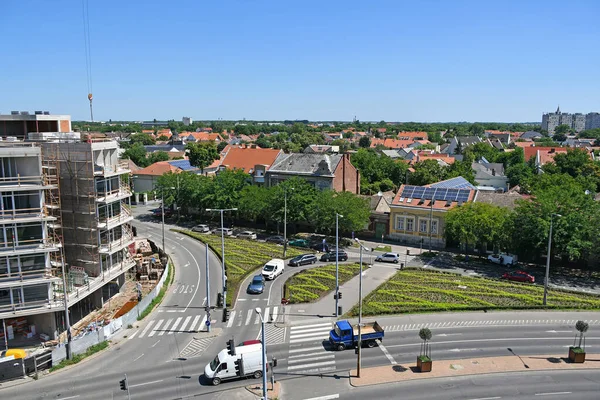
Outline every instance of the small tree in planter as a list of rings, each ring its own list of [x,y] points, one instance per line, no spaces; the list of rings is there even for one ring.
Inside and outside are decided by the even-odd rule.
[[[430,354],[430,347],[429,340],[431,340],[432,336],[430,329],[426,328],[422,328],[419,332],[419,337],[424,341],[421,345],[420,354],[417,359],[417,366],[420,372],[430,372],[432,369],[432,362]]]
[[[574,343],[569,349],[569,358],[571,362],[576,363],[585,363],[585,346],[584,333],[589,329],[589,324],[584,321],[579,320],[576,324],[576,328],[579,333],[579,342],[577,346],[574,345],[577,340],[577,336],[575,336]],[[581,346],[583,341],[583,347]]]

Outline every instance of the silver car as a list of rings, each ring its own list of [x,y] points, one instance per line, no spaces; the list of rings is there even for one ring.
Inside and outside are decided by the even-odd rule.
[[[222,231],[224,236],[232,236],[233,234],[233,230],[229,228],[217,228],[213,230],[213,234],[217,235],[221,235]]]
[[[257,234],[251,231],[242,231],[244,232],[240,232],[237,236],[237,238],[242,239],[256,240],[257,238]]]
[[[378,256],[376,259],[377,262],[385,262],[398,263],[399,261],[400,255],[397,253],[385,253],[383,254]]]
[[[191,230],[194,232],[206,233],[210,231],[209,225],[201,224],[193,227]]]

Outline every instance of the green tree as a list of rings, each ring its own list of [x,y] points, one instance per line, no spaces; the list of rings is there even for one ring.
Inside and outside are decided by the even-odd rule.
[[[471,183],[471,184],[475,184],[475,172],[472,167],[471,163],[467,161],[461,161],[457,160],[447,168],[446,173],[444,179],[448,179],[456,177],[462,177]]]
[[[340,231],[348,233],[363,230],[369,221],[370,211],[369,200],[360,197],[348,192],[336,192],[328,190],[317,192],[313,207],[311,220],[319,232],[328,233],[334,233],[336,213],[340,214],[344,217],[338,218],[339,227]]]
[[[188,155],[190,162],[190,164],[200,169],[203,173],[205,168],[209,166],[216,160],[220,157],[217,147],[214,141],[208,142],[202,142],[188,143],[185,148],[189,151]]]
[[[135,145],[133,144],[139,143],[143,145],[152,145],[156,142],[154,138],[148,134],[146,133],[136,133],[129,136],[130,142],[131,145]]]
[[[472,135],[477,136],[483,136],[485,132],[485,128],[480,124],[477,123],[473,124],[469,127],[469,131]]]
[[[313,186],[309,184],[302,178],[295,177],[286,180],[275,187],[271,188],[271,194],[269,204],[269,215],[271,215],[271,219],[282,223],[284,220],[284,188],[287,192],[287,219],[288,223],[303,222],[311,222],[311,215],[316,197],[318,192]]]
[[[205,195],[205,201],[210,204],[210,208],[216,208],[220,209],[225,208],[234,208],[238,207],[242,190],[250,184],[251,178],[250,176],[241,170],[231,170],[227,170],[221,171],[213,178],[211,190]]]
[[[146,157],[146,150],[141,143],[136,143],[130,147],[123,153],[122,157],[130,160],[134,162],[137,166],[141,167],[145,167],[149,165],[148,159]]]
[[[480,142],[467,147],[464,151],[464,160],[469,162],[473,162],[477,161],[483,157],[489,162],[496,162],[497,159],[500,153],[497,149],[491,146],[486,142]]]
[[[598,192],[600,188],[600,167],[598,163],[592,160],[588,152],[584,149],[575,148],[573,149],[568,149],[566,153],[560,153],[556,154],[552,164],[544,166],[544,173],[552,173],[567,174],[583,183],[588,181],[591,185],[585,188],[593,192]]]
[[[559,135],[564,135],[562,136],[569,134],[571,130],[571,128],[570,126],[565,124],[562,124],[555,128],[554,132],[554,136]]]
[[[272,195],[271,190],[262,186],[248,185],[243,188],[240,193],[239,206],[239,216],[248,220],[256,222],[260,219],[264,219],[266,223],[269,218],[269,200]]]
[[[157,139],[157,141],[165,141],[169,140],[169,136],[168,138],[167,136],[163,134],[164,135],[160,135]]]
[[[535,175],[534,171],[528,163],[521,163],[519,164],[510,165],[505,171],[505,173],[509,180],[510,187],[519,186],[526,192],[530,187]]]
[[[371,138],[365,135],[360,138],[358,143],[360,148],[369,148],[371,144]]]
[[[217,146],[217,150],[220,154],[228,144],[227,142],[223,140],[224,141],[220,141]]]
[[[413,185],[421,186],[441,181],[445,179],[447,171],[444,167],[438,164],[437,160],[429,159],[419,162],[414,165],[414,172],[410,176],[410,184]]]
[[[148,159],[148,165],[154,164],[154,163],[162,161],[167,161],[169,160],[169,156],[167,152],[163,151],[156,151],[156,152],[149,153],[151,154],[147,157]]]

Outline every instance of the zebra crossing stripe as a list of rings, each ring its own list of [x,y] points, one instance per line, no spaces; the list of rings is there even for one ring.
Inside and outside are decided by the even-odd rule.
[[[252,314],[253,310],[248,310],[247,313],[246,321],[244,325],[248,325],[252,316]]]
[[[143,337],[150,328],[155,322],[155,320],[153,320],[149,322],[138,337],[140,338]]]
[[[158,336],[161,336],[165,334],[166,331],[167,333],[168,328],[173,320],[174,319],[168,319],[163,328],[158,334]]]
[[[155,334],[162,324],[164,320],[162,320],[162,319],[158,321],[154,328],[150,333],[148,336],[148,337],[152,337]]]
[[[200,316],[198,315],[196,315],[191,324],[189,328],[189,332],[190,331],[194,332],[195,331],[194,327],[195,327],[200,318]]]
[[[184,332],[187,325],[191,319],[192,318],[191,316],[187,316],[183,322],[180,328],[180,331]]]
[[[273,309],[273,311],[272,320],[275,321],[277,320],[278,312],[278,308],[276,305]]]
[[[175,321],[173,325],[169,331],[168,334],[171,335],[174,333],[182,319],[184,318],[182,317],[178,317]]]
[[[206,325],[205,326],[207,319],[207,315],[204,315],[204,316],[201,321],[199,326],[196,329],[196,331],[202,331]]]
[[[232,325],[233,324],[236,313],[236,310],[235,310],[231,312],[229,320],[227,324],[227,328],[230,328]]]

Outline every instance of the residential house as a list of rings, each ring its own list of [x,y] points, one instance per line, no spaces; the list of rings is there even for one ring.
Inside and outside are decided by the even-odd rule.
[[[442,151],[443,153],[452,155],[453,154],[460,154],[469,146],[482,142],[481,138],[477,136],[456,136],[451,139],[449,144]]]
[[[204,132],[184,132],[178,135],[183,144],[190,142],[200,142],[213,141],[217,142],[217,143],[221,141],[219,134],[208,133]]]
[[[166,173],[172,172],[177,173],[181,172],[181,169],[167,161],[160,161],[162,162],[157,162],[145,168],[136,171],[133,177],[134,201],[139,202],[139,194],[141,194],[153,191],[159,177]],[[179,160],[183,162],[187,160]]]
[[[323,190],[328,189],[338,191],[348,191],[356,194],[360,194],[360,172],[351,164],[349,154],[345,154],[341,155],[292,153],[288,154],[281,153],[277,157],[275,161],[267,171],[265,181],[268,186],[273,186],[293,177],[298,177],[302,178],[319,190]]]
[[[388,230],[390,219],[390,206],[396,194],[392,191],[388,191],[386,192],[380,192],[377,194],[370,196],[363,196],[369,198],[370,202],[370,211],[371,209],[369,225],[367,231],[371,233],[375,239],[380,240],[389,234],[389,230]]]
[[[387,132],[387,128],[377,128],[375,129],[377,133],[384,134]]]
[[[328,154],[339,153],[339,150],[340,152],[339,146],[327,145],[309,145],[304,149],[304,153],[312,154],[317,153],[330,153]]]
[[[517,201],[529,198],[529,195],[522,195],[515,191],[510,191],[503,193],[484,191],[480,191],[478,190],[475,196],[474,202],[486,203],[491,204],[498,206],[507,208],[512,210],[518,205]]]
[[[536,131],[526,131],[528,132],[524,132],[519,138],[521,139],[533,141],[533,140],[542,138],[543,136],[542,134]]]
[[[404,159],[404,157],[400,154],[399,150],[403,150],[405,149],[401,149],[397,150],[382,150],[381,153],[393,159]],[[406,154],[405,150],[402,154]]]
[[[508,184],[508,178],[504,172],[504,165],[501,163],[490,163],[483,158],[477,162],[472,163],[472,168],[475,172],[475,180],[480,187],[491,188],[504,191],[507,190]]]
[[[428,136],[427,132],[399,132],[397,136],[397,139],[402,140],[410,140],[414,141],[419,140],[428,140]]]
[[[560,147],[540,147],[533,146],[529,147],[524,147],[524,158],[527,163],[531,158],[535,158],[535,165],[536,169],[539,173],[543,172],[543,166],[548,163],[553,161],[554,156],[559,153],[566,153],[568,148]]]
[[[389,149],[398,149],[410,147],[415,147],[423,144],[412,139],[404,140],[387,138],[385,139],[372,138],[370,146],[371,148],[375,148],[378,146],[382,146]]]
[[[219,170],[232,169],[241,170],[249,174],[253,177],[253,182],[257,184],[264,184],[265,176],[266,172],[275,161],[279,155],[283,154],[283,150],[273,149],[264,149],[252,144],[251,146],[229,146],[224,152],[223,158],[219,165]]]
[[[144,147],[148,153],[152,153],[160,151],[166,152],[168,155],[170,160],[177,158],[185,157],[185,145],[178,145],[164,144],[162,145],[148,145]]]
[[[505,145],[509,145],[511,142],[511,138],[512,140],[511,134],[508,132],[503,132],[501,133],[493,133],[489,135],[489,137],[490,141],[497,140],[501,142],[501,143]]]
[[[428,246],[442,248],[446,246],[445,233],[445,214],[450,210],[474,199],[476,191],[464,178],[460,177],[425,186],[402,185],[390,205],[390,216],[389,237],[407,244]]]

